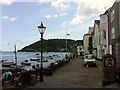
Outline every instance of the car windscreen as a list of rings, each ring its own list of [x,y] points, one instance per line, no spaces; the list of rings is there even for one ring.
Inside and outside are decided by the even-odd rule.
[[[92,59],[94,59],[94,56],[93,55],[89,55],[85,58]]]
[[[94,56],[92,55],[86,55],[85,58],[88,59],[94,59]]]

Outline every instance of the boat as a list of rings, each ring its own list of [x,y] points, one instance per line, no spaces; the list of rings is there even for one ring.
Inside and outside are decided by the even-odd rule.
[[[12,65],[16,65],[13,61],[3,60],[2,61],[2,67],[10,67]]]
[[[30,61],[36,61],[41,59],[35,58],[31,58]]]
[[[39,55],[39,53],[36,53],[36,55]]]
[[[31,58],[30,61],[37,61],[41,59],[41,57],[37,58],[39,57],[35,58]],[[42,58],[45,59],[45,57]]]
[[[36,56],[36,58],[40,58],[41,57],[39,53],[37,53]]]
[[[29,60],[25,60],[20,63],[23,65],[31,65],[31,62]]]
[[[46,56],[48,57],[44,57],[47,59],[53,59],[53,56]]]
[[[42,60],[42,62],[48,62],[48,60]],[[40,58],[38,61],[37,59],[37,62],[41,62]]]

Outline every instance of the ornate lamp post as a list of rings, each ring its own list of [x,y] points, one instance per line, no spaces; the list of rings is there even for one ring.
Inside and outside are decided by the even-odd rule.
[[[19,42],[22,44],[23,43],[19,40],[14,41],[16,42],[12,41],[10,41],[8,42],[8,46],[10,42],[12,42],[14,45],[14,50],[15,56],[16,68],[17,70],[17,52],[16,47],[16,43]]]
[[[41,82],[45,81],[43,79],[43,60],[42,62],[43,56],[43,35],[45,31],[46,27],[44,26],[43,25],[42,21],[40,26],[38,26],[38,29],[41,35],[41,63],[40,76],[40,82]]]

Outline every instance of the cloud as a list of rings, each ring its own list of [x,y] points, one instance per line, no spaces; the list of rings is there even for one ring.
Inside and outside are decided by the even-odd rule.
[[[45,18],[50,19],[52,17],[49,13],[49,15],[45,15]]]
[[[71,2],[75,4],[77,7],[76,12],[73,17],[69,22],[69,24],[74,25],[78,25],[78,24],[83,22],[85,20],[89,18],[97,16],[99,17],[99,14],[104,13],[106,10],[107,9],[112,6],[115,0],[103,0],[97,1],[99,0],[70,0],[64,1],[66,0],[40,0],[41,3],[45,3],[49,2],[51,5],[53,7],[59,11],[64,10],[64,11],[70,7],[71,6]],[[63,13],[58,15],[46,15],[45,17],[49,19],[52,18],[54,18],[60,16],[65,16],[66,14],[66,12]]]
[[[67,15],[66,13],[62,13],[60,14],[56,14],[52,15],[48,14],[43,16],[48,19],[54,18],[58,18],[56,17],[62,16],[60,17]]]
[[[70,4],[66,2],[64,2],[61,0],[52,0],[51,2],[51,6],[55,7],[57,10],[64,10],[70,7]]]
[[[0,0],[0,4],[6,5],[10,5],[15,1],[13,0]]]
[[[68,14],[66,13],[61,13],[60,16],[66,16]]]
[[[56,14],[52,16],[55,18],[57,18],[59,16]]]
[[[18,18],[14,17],[4,16],[2,17],[4,21],[5,20],[8,22],[13,22]]]
[[[40,0],[37,2],[42,3],[47,3],[52,1],[50,0]]]
[[[74,1],[77,6],[76,12],[74,16],[70,22],[72,25],[76,25],[80,23],[81,22],[82,22],[86,19],[91,17],[94,16],[98,15],[98,17],[100,13],[104,13],[106,9],[105,7],[109,8],[110,7],[113,5],[114,0],[105,0],[107,1],[103,0],[99,0],[101,1],[95,0],[74,0]]]
[[[53,18],[57,18],[59,16],[57,14],[53,15],[47,14],[49,15],[45,15],[45,18],[49,19]]]
[[[45,18],[49,19],[53,18],[57,18],[59,16],[57,14],[53,15],[47,14],[49,15],[45,15]]]
[[[87,17],[77,14],[76,16],[73,16],[75,17],[71,20],[70,24],[74,25],[78,25],[78,24],[83,22],[81,21]]]

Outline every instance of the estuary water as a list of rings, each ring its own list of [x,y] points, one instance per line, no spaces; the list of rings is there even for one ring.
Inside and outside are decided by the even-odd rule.
[[[17,52],[17,65],[21,65],[21,62],[24,60],[29,60],[31,63],[31,66],[25,66],[25,69],[30,70],[28,69],[32,69],[32,65],[40,64],[42,62],[32,61],[31,62],[30,59],[35,58],[36,58],[36,54],[39,54],[40,56],[41,52]],[[48,67],[50,64],[50,63],[55,62],[55,61],[64,59],[66,54],[70,54],[69,53],[61,52],[45,52],[44,54],[43,52],[43,57],[47,57],[51,56],[54,58],[52,59],[48,59],[47,58],[48,62],[44,62],[43,65],[44,68]],[[6,60],[15,62],[16,64],[15,57],[15,53],[13,52],[0,52],[0,62],[2,60]],[[0,68],[2,68],[2,66],[0,63]]]

